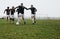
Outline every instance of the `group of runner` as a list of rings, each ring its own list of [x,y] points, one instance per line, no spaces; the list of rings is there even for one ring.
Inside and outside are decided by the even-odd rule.
[[[30,8],[26,8],[25,5],[24,7],[22,2],[21,5],[20,5],[16,7],[12,6],[12,8],[10,10],[8,5],[7,9],[4,10],[4,14],[6,11],[7,17],[7,22],[10,18],[10,21],[13,21],[14,23],[14,15],[15,11],[17,12],[18,16],[17,24],[18,23],[20,23],[21,18],[20,20],[21,16],[23,21],[24,21],[24,24],[26,24],[26,22],[24,18],[24,9],[29,10],[31,10],[31,14],[32,24],[35,24],[36,22],[35,14],[36,14],[37,9],[35,7],[34,8],[32,4]],[[15,10],[16,8],[18,10]],[[11,15],[11,16],[10,17],[10,15]]]

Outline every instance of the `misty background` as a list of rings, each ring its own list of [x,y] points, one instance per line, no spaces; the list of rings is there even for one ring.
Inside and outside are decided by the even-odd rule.
[[[60,0],[0,0],[0,18],[3,17],[7,16],[6,15],[5,13],[4,15],[4,11],[7,7],[8,6],[11,8],[13,5],[15,7],[20,5],[20,3],[23,3],[25,7],[29,8],[32,3],[37,10],[36,14],[36,18],[48,17],[52,17],[53,19],[53,17],[58,18],[60,18]],[[24,13],[25,18],[30,18],[31,16],[31,11],[29,10],[25,10],[25,15]],[[16,19],[17,16],[17,12],[16,11],[14,15]]]

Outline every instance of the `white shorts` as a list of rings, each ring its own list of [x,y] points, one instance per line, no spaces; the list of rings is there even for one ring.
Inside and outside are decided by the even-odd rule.
[[[35,14],[31,14],[31,16],[35,16]]]
[[[24,17],[24,14],[19,13],[18,16],[19,17]]]
[[[14,15],[10,15],[10,18],[14,18]]]
[[[10,17],[10,15],[6,15],[6,17]]]

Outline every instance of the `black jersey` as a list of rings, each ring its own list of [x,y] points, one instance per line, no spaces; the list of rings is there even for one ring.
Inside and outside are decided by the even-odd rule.
[[[14,15],[15,11],[15,9],[10,9],[11,13],[11,15]]]
[[[10,9],[5,9],[7,15],[11,14],[10,13]]]
[[[32,14],[36,14],[34,13],[38,10],[36,8],[32,7],[30,8],[28,9],[30,9]]]
[[[24,14],[24,9],[28,9],[27,8],[23,6],[19,6],[15,8],[17,8],[18,15],[19,13]]]

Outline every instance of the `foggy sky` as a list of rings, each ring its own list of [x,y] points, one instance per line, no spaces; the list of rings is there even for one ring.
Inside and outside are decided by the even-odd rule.
[[[35,5],[33,6],[37,8],[36,17],[60,17],[60,0],[0,0],[0,17],[6,14],[3,14],[3,13],[7,6],[9,6],[11,9],[12,6],[16,6],[15,7],[19,5],[21,4],[19,3],[23,3],[25,7],[29,8],[31,4]],[[25,10],[25,17],[30,17],[31,15],[31,14],[30,10]],[[17,13],[15,13],[15,16],[17,16]]]

